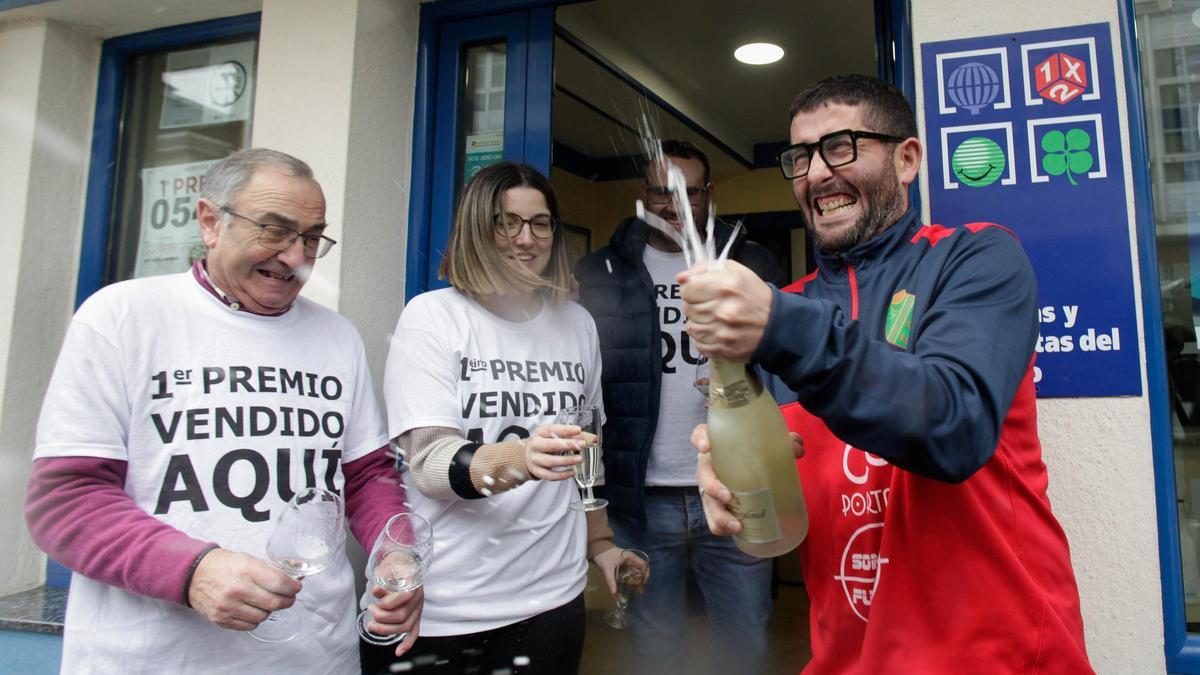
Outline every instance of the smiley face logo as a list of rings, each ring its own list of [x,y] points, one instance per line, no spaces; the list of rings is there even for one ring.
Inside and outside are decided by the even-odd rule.
[[[977,136],[966,139],[954,150],[951,159],[951,167],[955,176],[964,184],[973,187],[984,187],[993,183],[1001,177],[1006,167],[1006,158],[1004,152],[998,144],[986,137]]]

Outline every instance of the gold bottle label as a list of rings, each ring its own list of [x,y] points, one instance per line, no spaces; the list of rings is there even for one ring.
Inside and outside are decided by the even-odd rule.
[[[756,491],[732,491],[731,511],[742,525],[742,531],[737,535],[749,543],[762,544],[773,542],[780,539],[782,535],[777,514],[774,509],[771,490],[767,488]]]
[[[749,404],[756,397],[756,393],[748,382],[744,380],[734,382],[727,386],[710,386],[710,398],[715,397],[720,405],[727,408],[738,408]]]

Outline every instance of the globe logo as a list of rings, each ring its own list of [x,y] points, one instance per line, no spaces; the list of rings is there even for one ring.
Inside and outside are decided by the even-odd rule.
[[[965,108],[973,115],[977,115],[981,109],[993,103],[999,95],[1000,88],[999,77],[991,67],[982,63],[973,61],[964,63],[953,70],[947,80],[947,93],[955,105]]]

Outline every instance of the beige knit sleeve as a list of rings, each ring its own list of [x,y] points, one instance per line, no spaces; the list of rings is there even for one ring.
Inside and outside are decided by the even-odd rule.
[[[442,499],[462,498],[452,487],[450,479],[451,467],[457,454],[466,446],[473,444],[456,429],[445,427],[423,427],[406,431],[397,440],[398,445],[405,450],[405,455],[415,487],[426,496]],[[471,458],[469,468],[471,484],[482,497],[513,489],[531,478],[526,470],[524,442],[516,441],[479,446]]]
[[[607,509],[601,508],[586,512],[587,538],[586,556],[588,560],[594,559],[596,555],[615,547],[614,535],[607,522]]]

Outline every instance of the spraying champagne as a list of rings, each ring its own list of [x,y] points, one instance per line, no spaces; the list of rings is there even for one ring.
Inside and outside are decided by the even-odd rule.
[[[734,539],[741,550],[756,557],[774,557],[792,550],[802,542],[808,532],[808,517],[791,448],[791,439],[781,413],[773,398],[746,364],[711,359],[710,371],[708,425],[713,467],[718,477],[733,494],[733,513],[743,527]],[[741,226],[740,221],[721,252],[715,250],[714,227],[715,207],[709,209],[705,236],[701,237],[689,207],[686,181],[679,169],[671,165],[667,171],[667,186],[672,192],[676,211],[682,215],[683,225],[680,233],[637,201],[637,213],[639,218],[676,242],[683,252],[688,266],[705,261],[711,269],[720,269]],[[653,156],[655,148],[651,144],[648,155]]]
[[[710,361],[708,429],[714,471],[732,494],[732,511],[743,527],[734,539],[741,551],[759,557],[774,557],[792,550],[802,542],[808,532],[808,516],[792,451],[791,439],[775,400],[759,381],[753,370],[744,364],[714,359]]]

